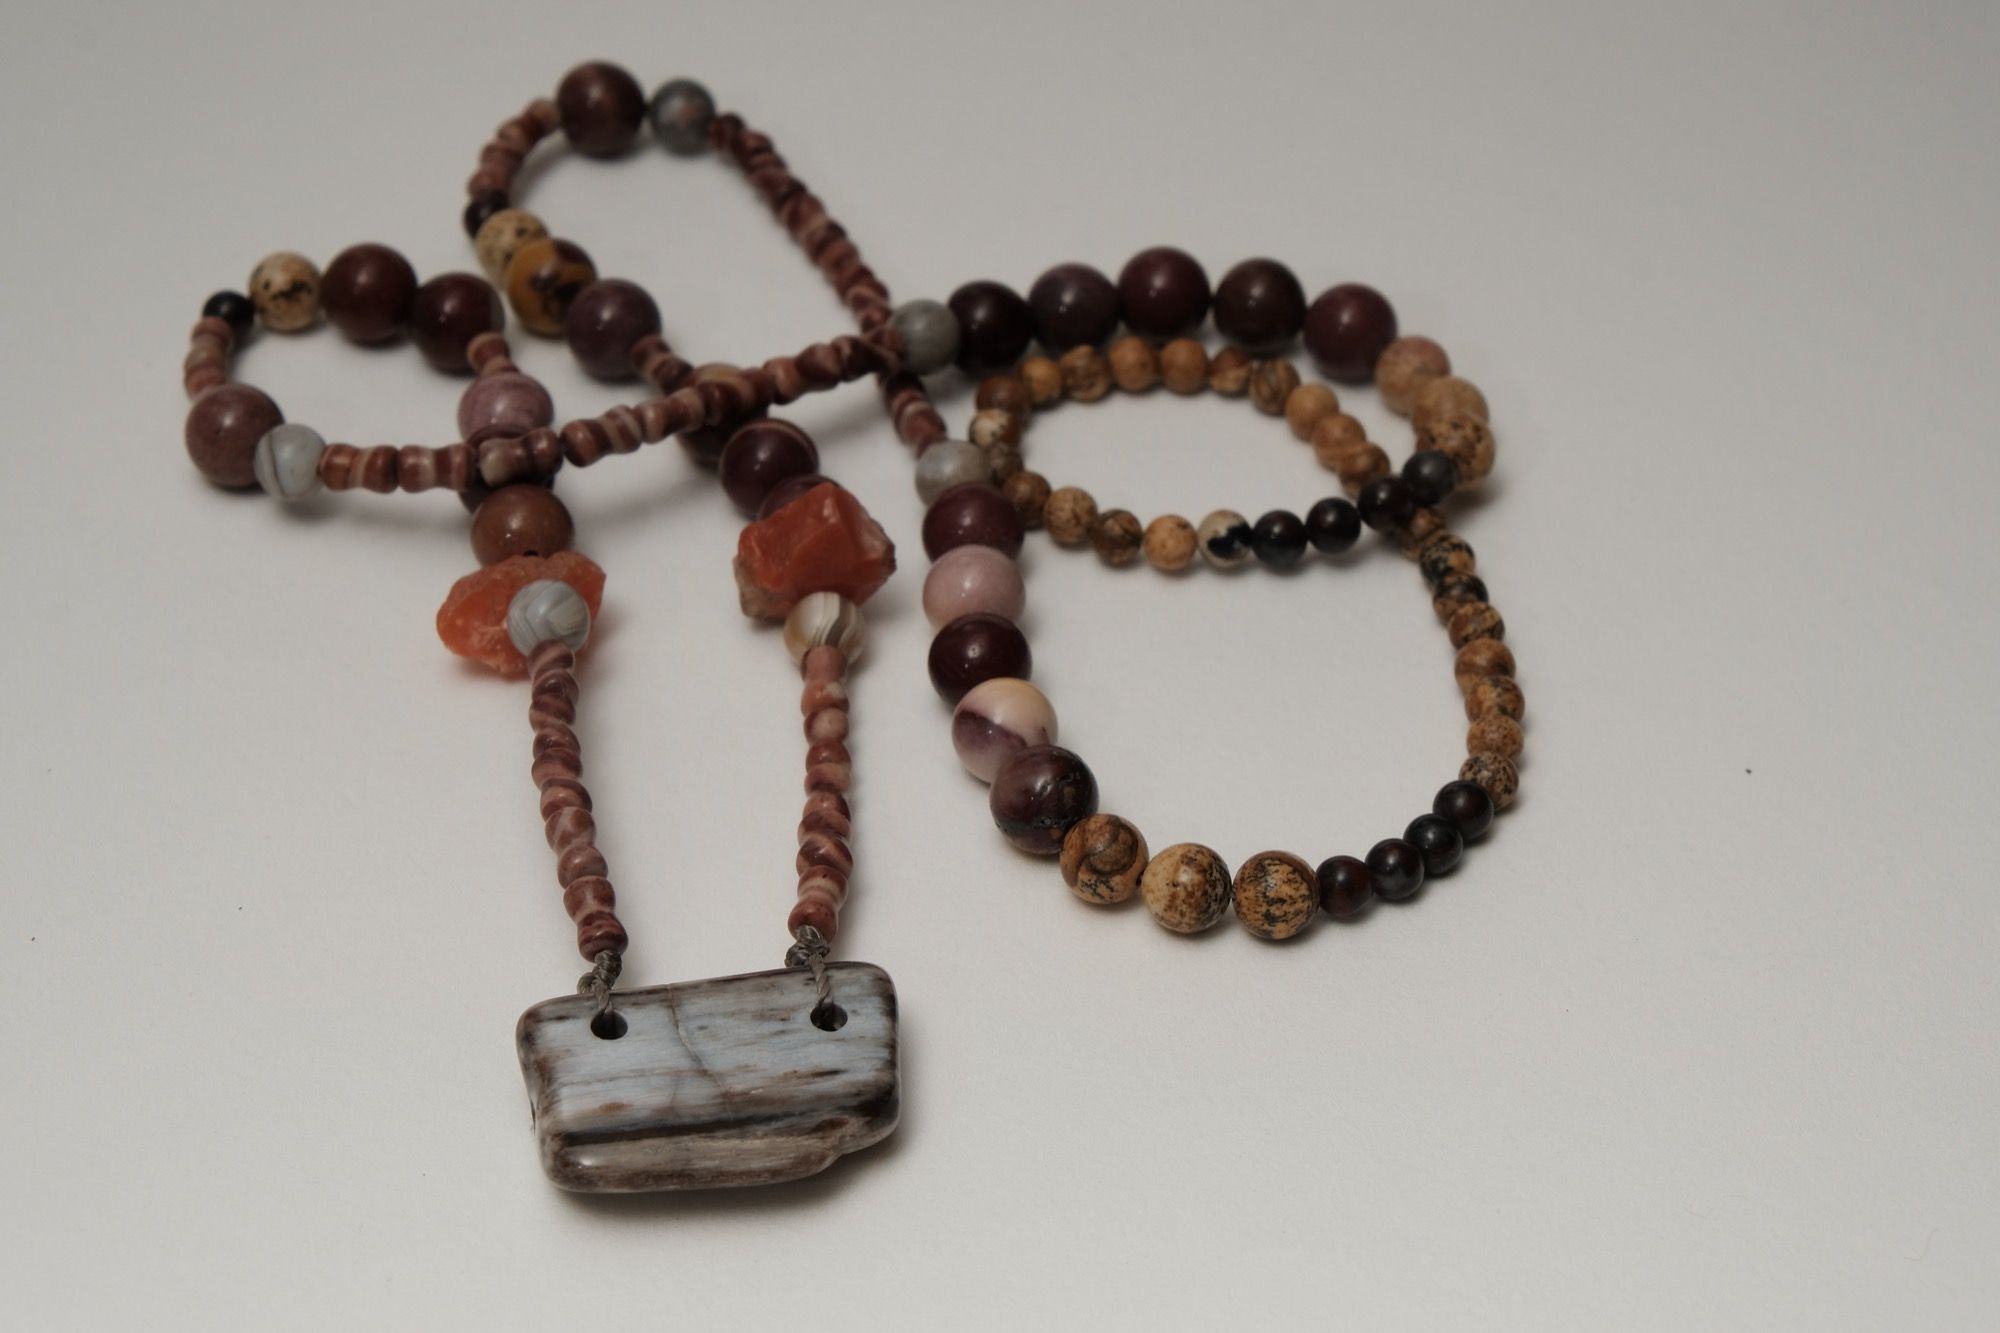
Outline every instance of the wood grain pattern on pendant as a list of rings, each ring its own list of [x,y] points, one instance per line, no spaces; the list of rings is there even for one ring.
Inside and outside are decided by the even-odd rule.
[[[643,1192],[777,1183],[816,1174],[844,1154],[876,1144],[894,1130],[899,1114],[896,996],[889,975],[869,963],[828,963],[832,1001],[845,1016],[836,1028],[815,1022],[816,986],[810,970],[793,968],[616,992],[605,1031],[624,1030],[613,1039],[593,1031],[597,1002],[587,994],[547,1000],[526,1011],[517,1027],[517,1044],[544,1168],[555,1185],[580,1192]]]

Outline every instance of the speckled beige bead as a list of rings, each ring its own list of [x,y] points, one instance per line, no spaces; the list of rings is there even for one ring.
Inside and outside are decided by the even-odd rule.
[[[1160,351],[1160,365],[1162,381],[1168,390],[1176,394],[1189,395],[1208,387],[1210,363],[1205,349],[1197,340],[1184,338],[1168,342]]]
[[[1466,746],[1469,753],[1502,755],[1511,759],[1521,755],[1524,742],[1524,731],[1519,721],[1498,713],[1489,713],[1473,721],[1468,729]]]
[[[1113,815],[1098,813],[1088,816],[1065,834],[1060,854],[1060,867],[1066,884],[1078,899],[1093,904],[1112,904],[1128,900],[1137,889],[1148,862],[1148,849],[1144,837],[1130,822]]]
[[[1443,348],[1433,340],[1419,335],[1408,335],[1393,340],[1377,360],[1375,381],[1390,409],[1400,415],[1410,415],[1416,394],[1425,384],[1450,373],[1450,361]]]
[[[1026,358],[1017,369],[1017,375],[1027,389],[1033,407],[1042,408],[1050,406],[1060,400],[1063,390],[1063,382],[1060,368],[1056,361],[1046,356],[1037,355]]]
[[[507,208],[494,213],[481,225],[474,241],[475,254],[482,268],[495,283],[502,283],[515,252],[528,241],[545,237],[549,234],[540,217],[525,209]]]
[[[1339,403],[1336,393],[1324,383],[1313,382],[1301,384],[1291,392],[1284,405],[1284,416],[1295,438],[1303,442],[1310,442],[1320,422],[1339,413]]]
[[[1425,543],[1433,537],[1446,530],[1446,522],[1440,510],[1429,506],[1417,509],[1407,524],[1393,533],[1399,551],[1407,558],[1415,559]]]
[[[1280,851],[1265,851],[1248,858],[1238,870],[1234,880],[1234,909],[1239,922],[1254,934],[1264,939],[1283,940],[1300,933],[1311,921],[1318,907],[1317,881],[1313,869],[1296,856]]]
[[[1071,348],[1063,354],[1058,363],[1061,370],[1066,395],[1074,401],[1087,403],[1099,401],[1111,391],[1112,381],[1110,366],[1104,355],[1095,348],[1086,345]]]
[[[1079,546],[1089,541],[1098,514],[1095,499],[1081,488],[1065,486],[1054,490],[1050,495],[1044,509],[1044,521],[1052,539],[1059,545],[1070,547]]]
[[[1460,377],[1445,375],[1425,381],[1413,394],[1410,414],[1414,424],[1420,427],[1429,419],[1458,414],[1472,415],[1482,421],[1490,421],[1488,406],[1483,394],[1476,386]]]
[[[1146,525],[1143,542],[1144,554],[1151,565],[1164,572],[1178,572],[1188,567],[1197,554],[1197,533],[1193,525],[1182,516],[1170,514],[1157,517]]]
[[[976,409],[1000,408],[1025,418],[1032,409],[1032,399],[1027,385],[1016,375],[1003,372],[991,375],[980,382],[975,391],[974,404]]]
[[[1448,636],[1454,648],[1462,648],[1472,642],[1483,639],[1504,640],[1504,623],[1498,610],[1485,602],[1472,602],[1461,606],[1452,614],[1447,625]]]
[[[1460,778],[1476,782],[1490,794],[1497,809],[1505,809],[1513,804],[1518,791],[1518,769],[1509,757],[1493,753],[1474,753],[1467,758],[1460,771]]]
[[[1301,385],[1299,373],[1289,361],[1281,359],[1267,359],[1254,362],[1251,369],[1248,393],[1254,407],[1265,415],[1278,416],[1283,415],[1286,403],[1292,391]]]
[[[293,252],[277,252],[266,257],[254,268],[249,278],[247,290],[265,327],[275,332],[296,332],[307,328],[315,322],[319,312],[320,274],[315,265],[303,256]]]
[[[968,436],[972,443],[983,447],[997,443],[1018,444],[1023,436],[1023,423],[1020,417],[1004,409],[990,408],[977,411],[970,422]]]
[[[1491,430],[1482,420],[1467,413],[1458,413],[1429,419],[1417,427],[1417,449],[1435,449],[1446,454],[1457,465],[1461,487],[1477,482],[1491,473],[1495,457],[1495,446]]]
[[[1422,544],[1417,555],[1420,570],[1427,582],[1434,586],[1450,575],[1457,574],[1469,575],[1476,573],[1476,557],[1471,547],[1454,533],[1441,529]]]
[[[1023,454],[1018,445],[1007,443],[1003,441],[982,446],[982,452],[986,457],[991,478],[996,484],[1002,483],[1021,472],[1024,467]]]
[[[1201,844],[1183,843],[1168,847],[1151,858],[1141,878],[1140,893],[1148,909],[1158,923],[1169,930],[1184,934],[1198,933],[1214,925],[1228,909],[1234,889],[1228,866],[1217,853]]]
[[[1247,353],[1236,347],[1227,347],[1218,351],[1208,363],[1207,372],[1208,388],[1225,397],[1240,397],[1248,391],[1251,361]]]
[[[1505,675],[1485,675],[1477,678],[1469,689],[1464,690],[1464,705],[1468,721],[1477,721],[1483,717],[1496,714],[1520,721],[1524,715],[1525,706],[1524,695],[1517,682]]]
[[[1156,386],[1160,379],[1160,355],[1144,338],[1128,335],[1113,342],[1109,349],[1108,358],[1114,382],[1120,390],[1131,393],[1144,392]]]
[[[1462,691],[1470,693],[1480,680],[1489,676],[1513,677],[1516,667],[1514,656],[1509,648],[1499,639],[1476,639],[1465,644],[1458,652],[1454,664],[1454,672]]]
[[[1119,567],[1130,565],[1139,557],[1143,539],[1142,527],[1137,517],[1128,510],[1114,509],[1100,513],[1091,528],[1090,541],[1098,556],[1108,565]]]
[[[1004,480],[1001,486],[1002,493],[1014,507],[1025,528],[1035,529],[1043,526],[1045,508],[1051,496],[1050,482],[1040,473],[1022,469]]]
[[[1356,494],[1367,482],[1389,474],[1391,467],[1387,454],[1379,447],[1369,442],[1340,455],[1336,462],[1334,470],[1341,480],[1344,488],[1351,494]]]
[[[1319,420],[1314,426],[1310,441],[1316,460],[1327,470],[1338,472],[1340,457],[1368,443],[1363,425],[1358,419],[1345,413],[1336,412]]]

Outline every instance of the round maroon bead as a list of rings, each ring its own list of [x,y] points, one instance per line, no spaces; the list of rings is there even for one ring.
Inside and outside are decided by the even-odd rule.
[[[512,484],[491,492],[474,512],[471,527],[471,545],[481,566],[488,566],[517,555],[551,555],[571,548],[575,527],[566,507],[547,487],[531,484]]]
[[[1125,265],[1118,280],[1117,293],[1124,322],[1134,332],[1160,341],[1195,331],[1208,313],[1211,296],[1210,282],[1201,265],[1184,251],[1171,247],[1155,247],[1139,252]]]
[[[267,432],[284,421],[283,414],[268,396],[248,384],[231,383],[212,387],[195,400],[185,421],[184,440],[188,454],[198,469],[213,484],[234,490],[257,486],[253,463],[257,441]]]
[[[554,416],[554,405],[545,388],[537,381],[520,372],[507,372],[476,378],[461,395],[457,416],[458,433],[469,443],[477,444],[488,438],[513,438],[552,424]]]
[[[753,421],[739,428],[729,439],[719,458],[719,481],[739,512],[753,517],[774,488],[786,479],[816,472],[818,463],[817,449],[804,431],[787,421],[773,418]]]
[[[1054,266],[1038,278],[1027,295],[1038,341],[1054,355],[1080,345],[1102,345],[1116,329],[1119,319],[1117,290],[1106,275],[1095,268],[1078,262]]]
[[[1252,258],[1233,266],[1216,287],[1213,313],[1217,330],[1226,340],[1253,355],[1265,355],[1282,349],[1297,335],[1305,320],[1306,300],[1302,285],[1287,266],[1271,258]]]
[[[1067,830],[1097,811],[1098,791],[1094,776],[1081,758],[1067,749],[1048,745],[1029,747],[1012,756],[995,776],[989,792],[989,808],[997,827],[1018,849],[1037,855],[1058,854]]]
[[[436,276],[418,287],[410,306],[409,325],[410,336],[429,365],[442,372],[463,373],[471,370],[466,348],[477,335],[504,329],[505,311],[499,294],[492,285],[476,275],[460,272]]]
[[[928,654],[928,671],[935,690],[948,703],[955,704],[973,687],[989,679],[1004,678],[1029,679],[1033,660],[1027,639],[1013,621],[993,612],[975,612],[951,621],[936,634]]]
[[[601,279],[584,288],[573,300],[565,316],[564,332],[569,348],[583,369],[598,380],[615,381],[629,378],[637,372],[631,357],[631,348],[644,337],[660,333],[662,324],[658,307],[644,288],[623,279]]]
[[[563,131],[575,149],[589,157],[604,158],[619,156],[634,146],[647,103],[638,82],[625,69],[609,62],[588,62],[571,69],[562,79],[555,98]]]
[[[329,321],[348,339],[364,345],[385,342],[402,331],[418,284],[414,269],[400,253],[386,246],[366,242],[343,250],[328,265],[321,278],[320,301]]]
[[[1343,855],[1327,858],[1315,871],[1321,907],[1335,919],[1353,919],[1363,914],[1374,902],[1376,895],[1373,875],[1366,864],[1358,858]]]
[[[758,508],[756,518],[760,519],[767,518],[820,485],[831,482],[831,478],[815,471],[786,478],[772,488]]]
[[[952,293],[946,305],[959,324],[960,334],[957,364],[969,374],[982,375],[1011,368],[1026,350],[1034,331],[1034,321],[1027,302],[1009,287],[995,281],[979,280],[964,284]]]
[[[1320,294],[1307,309],[1303,327],[1305,347],[1322,374],[1341,383],[1359,384],[1371,381],[1381,352],[1397,337],[1398,326],[1394,310],[1380,292],[1361,284],[1340,284]]]
[[[1016,508],[999,490],[985,483],[967,482],[945,491],[927,510],[922,525],[922,538],[927,553],[933,561],[950,549],[966,545],[984,545],[996,548],[1011,558],[1019,554],[1024,541],[1024,528]]]

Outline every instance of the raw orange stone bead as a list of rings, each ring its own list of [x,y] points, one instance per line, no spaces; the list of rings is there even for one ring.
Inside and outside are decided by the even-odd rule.
[[[439,637],[453,653],[473,659],[508,675],[524,674],[527,663],[507,632],[507,611],[516,593],[527,584],[544,579],[567,583],[584,598],[594,620],[601,606],[605,575],[601,568],[580,553],[565,551],[549,556],[513,556],[461,578],[453,586],[436,616]]]
[[[853,495],[832,482],[824,482],[762,520],[748,524],[742,531],[734,564],[743,613],[757,619],[782,619],[806,594],[833,591],[859,606],[880,588],[895,569],[894,544]]]

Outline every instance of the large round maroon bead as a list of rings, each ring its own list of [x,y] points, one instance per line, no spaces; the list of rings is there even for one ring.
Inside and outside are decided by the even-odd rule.
[[[1358,384],[1371,382],[1378,358],[1397,334],[1397,321],[1393,308],[1379,292],[1362,284],[1341,284],[1321,293],[1308,308],[1304,323],[1304,345],[1321,372],[1329,378],[1342,383]]]
[[[463,373],[472,369],[467,354],[468,344],[480,334],[502,330],[506,313],[499,294],[490,283],[475,275],[463,272],[440,275],[419,286],[410,305],[409,324],[410,336],[429,365],[446,373]]]
[[[987,483],[967,482],[945,491],[927,510],[922,525],[922,538],[927,553],[933,561],[950,549],[966,545],[982,545],[996,548],[1011,558],[1019,554],[1024,540],[1024,528],[1016,508],[1000,491]]]
[[[253,463],[257,440],[284,420],[282,413],[270,397],[248,384],[232,383],[212,387],[195,400],[185,421],[184,440],[188,454],[198,469],[213,484],[234,490],[257,486]]]
[[[997,827],[1018,849],[1037,855],[1058,854],[1067,830],[1097,811],[1098,791],[1094,776],[1078,755],[1062,747],[1045,745],[1026,748],[1009,759],[995,776],[989,792],[989,808]]]
[[[979,279],[959,287],[946,302],[961,331],[956,363],[969,374],[982,375],[1011,368],[1024,353],[1034,332],[1034,321],[1026,300],[1002,283]]]
[[[385,342],[402,331],[418,284],[414,269],[400,253],[386,246],[367,242],[346,248],[329,263],[321,278],[320,303],[330,322],[348,339],[364,345]]]
[[[456,418],[461,439],[476,445],[490,438],[513,438],[553,423],[554,405],[545,388],[529,376],[516,371],[475,378],[461,396]]]
[[[1211,296],[1210,283],[1201,265],[1184,251],[1171,247],[1155,247],[1140,252],[1125,264],[1118,280],[1117,293],[1124,322],[1134,332],[1160,341],[1195,331],[1208,313]]]
[[[616,157],[632,148],[646,109],[646,97],[633,76],[617,65],[606,62],[590,62],[573,67],[562,79],[555,98],[563,131],[577,151],[596,158]]]
[[[1096,268],[1080,263],[1068,263],[1054,266],[1039,277],[1029,291],[1028,302],[1034,320],[1036,339],[1053,355],[1080,345],[1098,346],[1105,342],[1117,328],[1119,315],[1117,290],[1108,278]]]
[[[1301,283],[1287,266],[1271,258],[1251,258],[1232,267],[1215,290],[1213,312],[1216,328],[1226,340],[1253,355],[1267,355],[1283,348],[1297,335],[1305,319],[1306,299]]]
[[[994,678],[1029,679],[1033,661],[1028,641],[1013,621],[993,612],[977,612],[954,619],[938,632],[929,650],[928,671],[935,690],[947,702],[955,705],[972,687]]]
[[[818,462],[817,448],[802,429],[782,419],[762,419],[745,424],[731,435],[720,456],[718,474],[721,485],[741,513],[753,517],[775,487],[790,478],[817,472]]]
[[[660,312],[650,295],[635,283],[620,279],[601,279],[584,288],[571,303],[564,320],[564,334],[570,350],[585,371],[599,380],[618,381],[636,374],[630,351],[642,338],[660,333],[662,326]]]

